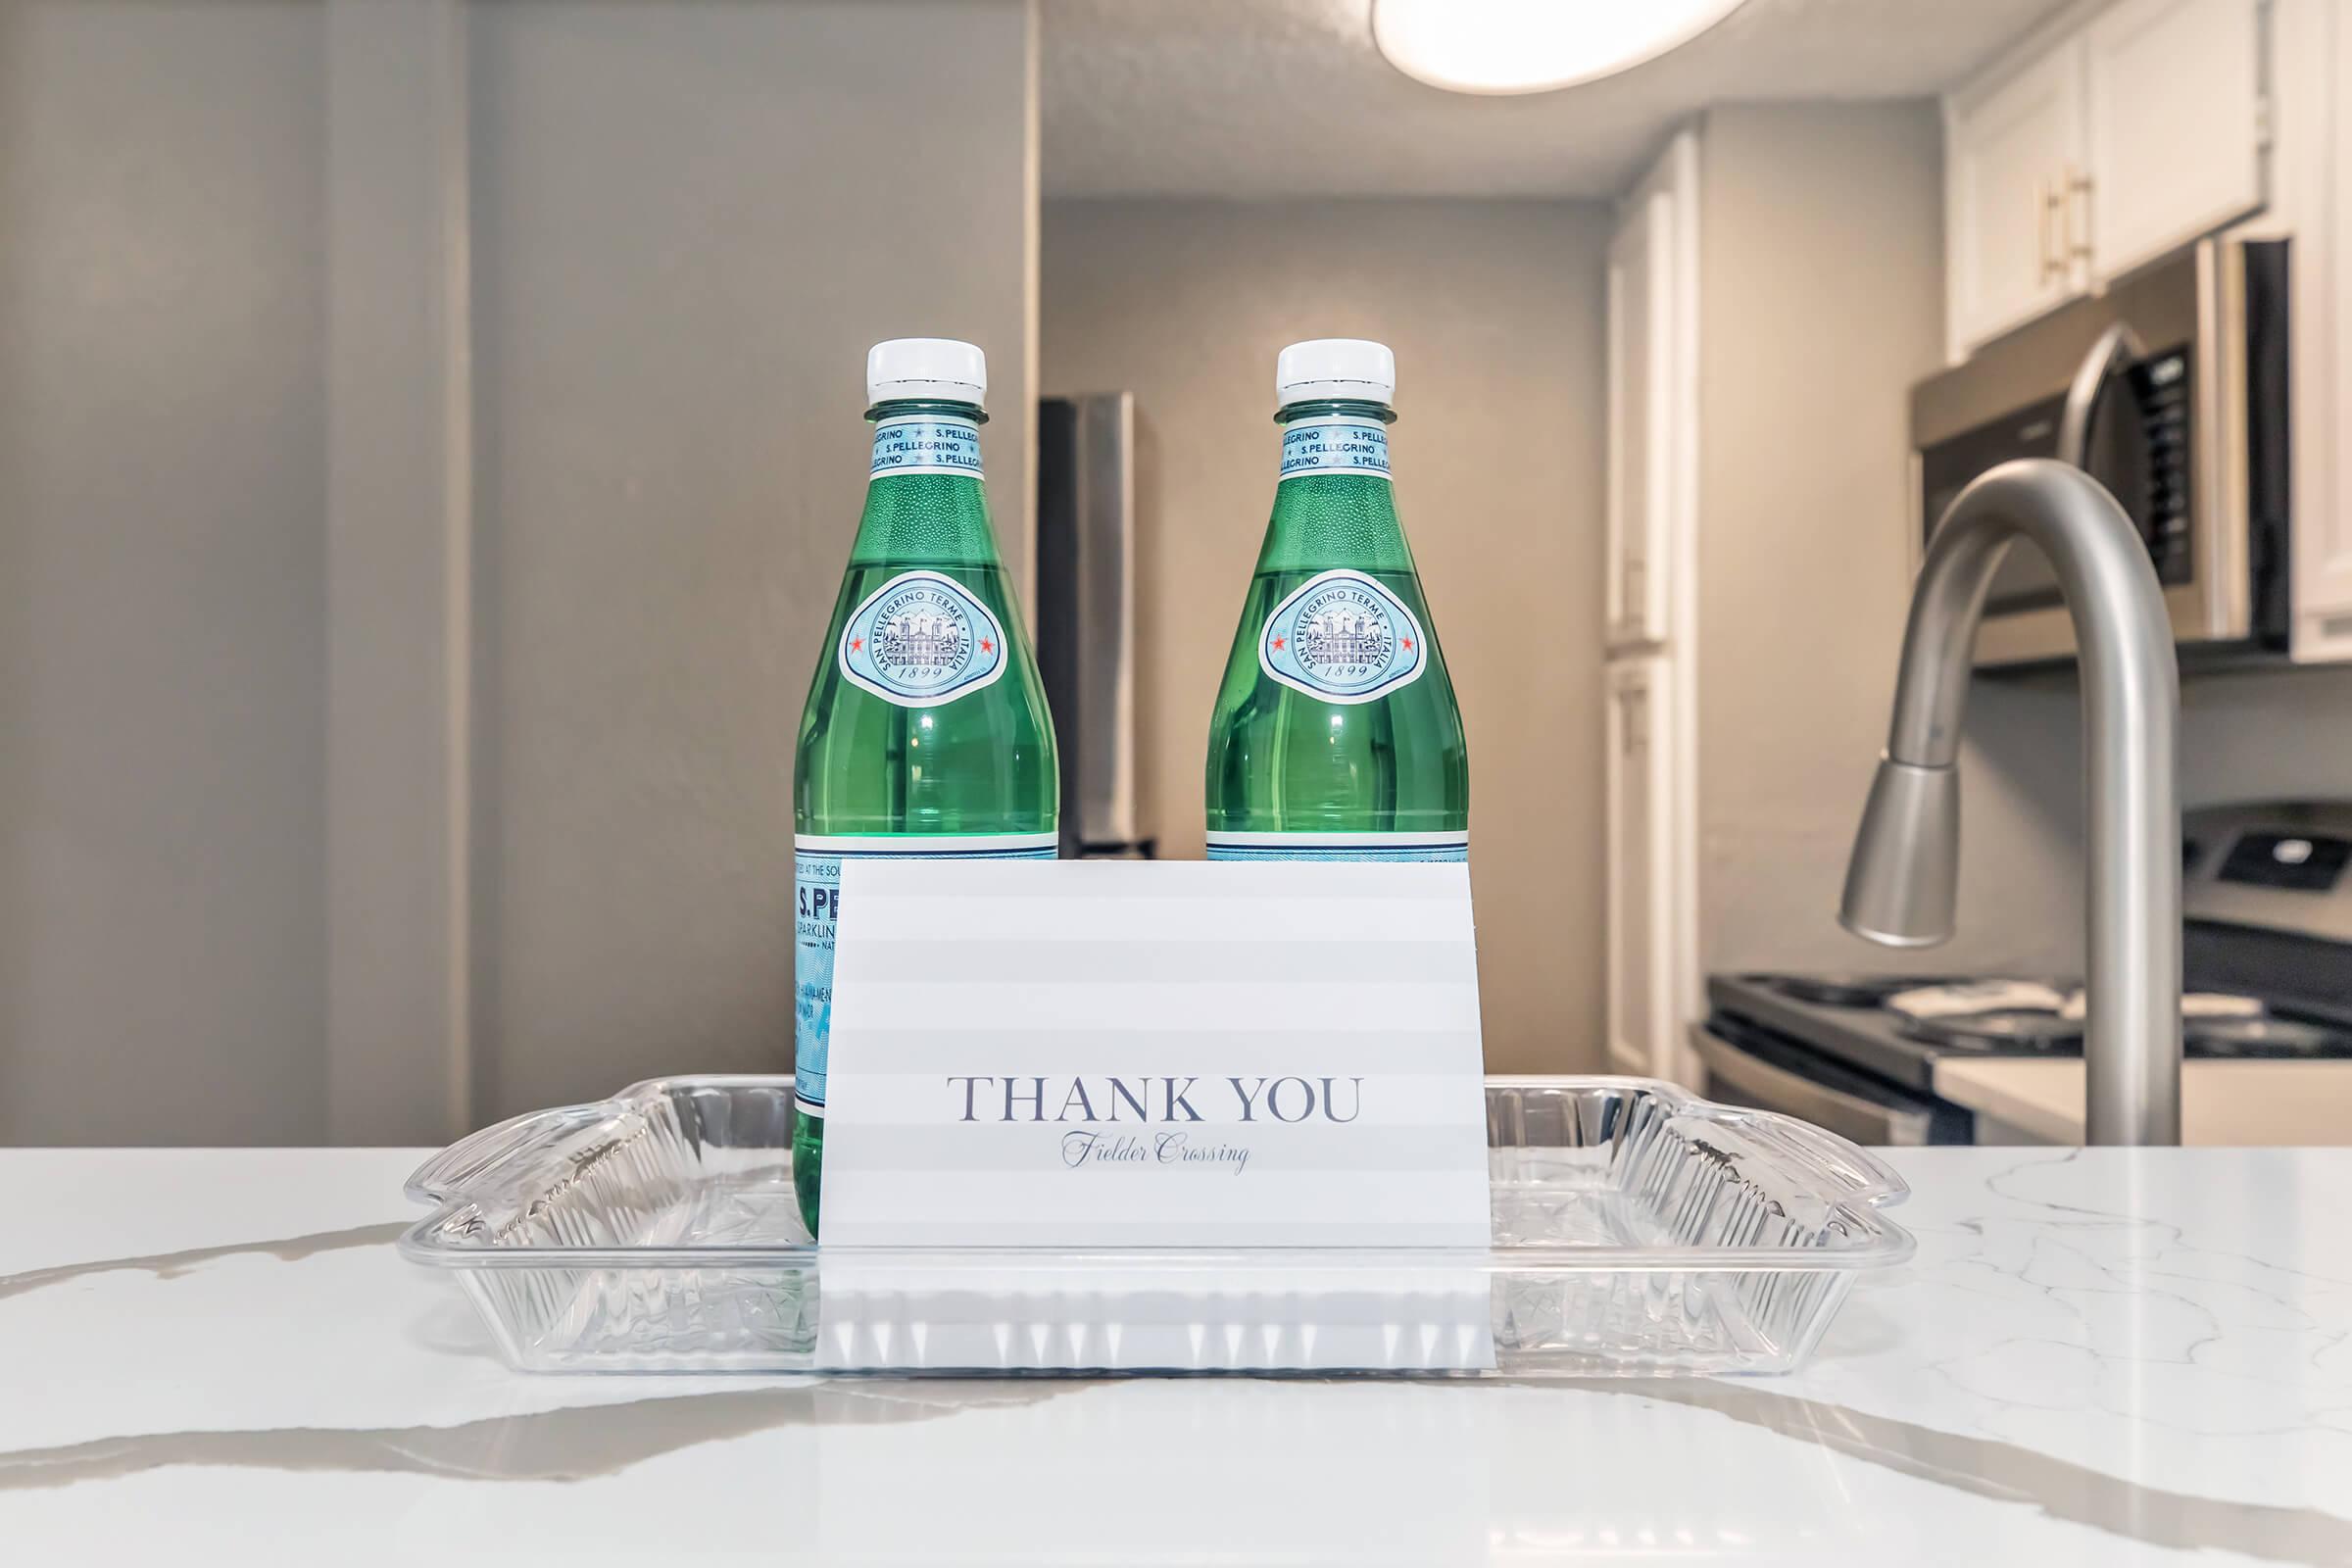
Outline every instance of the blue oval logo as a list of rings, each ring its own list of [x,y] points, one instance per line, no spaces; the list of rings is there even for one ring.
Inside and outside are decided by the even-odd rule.
[[[1003,675],[1008,662],[1003,626],[988,607],[960,583],[935,570],[914,570],[892,577],[861,602],[846,623],[837,653],[840,669],[850,682],[900,707],[936,707],[990,685]]]
[[[1318,574],[1281,600],[1267,617],[1258,641],[1258,662],[1265,674],[1286,685],[1330,703],[1354,704],[1374,701],[1417,679],[1429,665],[1426,634],[1410,609],[1385,587],[1361,572],[1338,568]]]

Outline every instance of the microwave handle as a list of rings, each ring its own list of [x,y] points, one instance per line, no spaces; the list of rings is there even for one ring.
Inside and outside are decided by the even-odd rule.
[[[2118,320],[2109,325],[2091,346],[2076,371],[2065,400],[2054,455],[2059,462],[2085,469],[2090,421],[2099,393],[2109,377],[2145,357],[2146,351],[2129,322]]]

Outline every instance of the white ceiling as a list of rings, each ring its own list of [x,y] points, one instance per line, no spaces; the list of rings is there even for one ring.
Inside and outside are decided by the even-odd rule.
[[[1043,169],[1047,196],[1180,195],[1262,198],[1318,195],[1488,195],[1603,197],[1618,195],[1678,122],[1711,102],[1930,96],[1958,80],[2068,0],[1750,0],[1723,24],[1676,52],[1611,79],[1522,98],[1462,96],[1418,84],[1387,65],[1370,40],[1370,0],[1041,0]]]

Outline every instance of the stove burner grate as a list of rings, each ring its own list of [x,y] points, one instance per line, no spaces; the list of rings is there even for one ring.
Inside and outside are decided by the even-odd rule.
[[[1793,1000],[1824,1005],[1872,1009],[1883,1004],[1887,998],[1910,990],[1952,983],[1947,977],[1928,977],[1888,975],[1761,976],[1771,988]]]
[[[1903,1033],[1926,1043],[1959,1049],[2013,1052],[2069,1051],[2079,1049],[2083,1033],[2083,1023],[2053,1011],[2031,1009],[2002,1009],[1903,1021]]]
[[[2317,1024],[2276,1016],[2245,1016],[2225,1018],[2187,1020],[2184,1032],[2185,1054],[2206,1058],[2316,1058],[2352,1056],[2352,1035]]]

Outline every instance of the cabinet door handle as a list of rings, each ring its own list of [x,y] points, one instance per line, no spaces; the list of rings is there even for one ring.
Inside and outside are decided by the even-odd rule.
[[[2089,174],[2073,172],[2070,167],[2065,209],[2066,257],[2069,264],[2078,258],[2087,263],[2092,254],[2090,198],[2093,185]],[[2081,238],[2076,237],[2076,213],[2079,206],[2082,215]]]
[[[2065,201],[2063,188],[2046,181],[2037,181],[2035,187],[2038,282],[2046,284],[2063,275],[2066,264],[2061,249],[2063,238],[2059,231],[2064,219],[2061,211]]]

